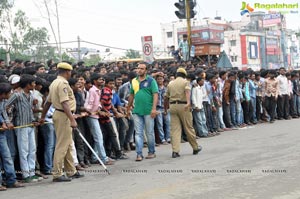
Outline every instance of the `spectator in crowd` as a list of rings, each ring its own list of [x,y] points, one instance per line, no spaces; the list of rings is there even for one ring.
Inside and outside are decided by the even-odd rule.
[[[279,88],[279,90],[277,104],[278,109],[277,107],[278,120],[286,119],[290,119],[289,110],[289,98],[290,94],[289,89],[289,84],[288,80],[286,76],[286,71],[283,67],[279,69],[279,75],[276,79],[278,80]]]
[[[208,130],[206,125],[206,121],[205,112],[203,105],[203,100],[204,96],[203,89],[201,88],[204,84],[204,80],[202,77],[198,77],[196,80],[196,85],[192,90],[192,105],[193,109],[192,114],[193,112],[193,117],[194,123],[196,128],[195,129],[199,137],[210,137],[211,135],[212,134],[208,134]]]
[[[103,139],[103,135],[100,127],[99,120],[99,116],[102,115],[106,115],[108,114],[102,111],[101,112],[102,107],[100,103],[101,90],[101,86],[104,82],[104,78],[100,74],[94,73],[91,77],[91,81],[93,85],[89,90],[89,94],[87,99],[86,100],[85,104],[85,108],[89,113],[88,122],[89,128],[90,126],[90,131],[93,137],[94,145],[94,149],[98,152],[100,157],[102,160],[106,165],[111,165],[115,163],[109,158],[107,156],[104,146]],[[96,159],[94,156],[94,160]]]
[[[35,89],[35,78],[31,75],[25,75],[27,74],[21,76],[20,83],[21,91],[17,93],[12,94],[6,103],[6,109],[13,105],[15,109],[15,113],[13,119],[13,124],[16,126],[25,126],[29,124],[37,125],[37,122],[34,117],[33,112],[33,98],[30,92]],[[22,171],[23,178],[26,183],[38,181],[38,177],[35,174],[35,162],[36,148],[35,135],[33,126],[30,126],[22,128],[16,129],[15,130],[17,137],[17,144],[19,151],[20,166]]]
[[[6,187],[2,186],[3,180],[2,176],[3,172],[1,170],[0,175],[0,191],[5,191],[7,187],[8,188],[17,188],[24,187],[24,185],[18,182],[17,183],[13,160],[10,153],[8,145],[8,141],[6,135],[4,131],[8,129],[9,128],[6,123],[4,117],[2,116],[4,111],[3,106],[0,105],[0,124],[2,129],[0,131],[0,166],[5,172],[5,181]],[[4,100],[9,98],[11,91],[12,87],[7,83],[0,83],[0,104],[2,104]]]
[[[144,128],[146,129],[146,133],[148,146],[148,156],[146,156],[146,159],[152,159],[156,157],[155,150],[154,125],[154,119],[157,114],[156,108],[158,99],[158,87],[156,81],[151,77],[147,73],[147,67],[146,63],[140,63],[138,66],[138,76],[132,80],[131,85],[130,94],[128,102],[127,112],[129,113],[133,106],[133,112],[132,110],[133,116],[135,129],[135,133],[136,150],[137,156],[136,161],[142,161],[144,157],[142,152],[144,137]],[[134,105],[132,104],[134,100]]]
[[[276,72],[277,71],[271,70],[269,73],[269,78],[265,80],[265,104],[266,108],[270,116],[270,123],[273,123],[275,120],[275,115],[276,103],[278,98],[279,92],[279,83],[278,79],[275,78]]]

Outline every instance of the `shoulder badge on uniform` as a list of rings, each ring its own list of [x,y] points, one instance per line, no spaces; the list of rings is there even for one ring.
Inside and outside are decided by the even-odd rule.
[[[65,93],[68,93],[66,86],[63,90]]]

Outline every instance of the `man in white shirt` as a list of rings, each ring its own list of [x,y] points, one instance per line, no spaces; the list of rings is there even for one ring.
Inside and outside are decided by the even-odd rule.
[[[203,105],[203,100],[204,96],[203,89],[200,87],[204,85],[204,79],[203,79],[200,77],[198,77],[196,81],[198,81],[197,82],[196,86],[192,89],[192,104],[193,112],[192,110],[194,122],[195,123],[196,131],[199,137],[209,137],[208,134],[208,130],[206,124],[206,120],[205,113]]]
[[[286,71],[284,67],[281,67],[279,71],[280,73],[280,74],[277,78],[279,85],[279,92],[277,104],[277,108],[278,120],[287,119],[291,119],[289,115],[289,94],[290,96],[288,80],[285,74],[286,74]]]

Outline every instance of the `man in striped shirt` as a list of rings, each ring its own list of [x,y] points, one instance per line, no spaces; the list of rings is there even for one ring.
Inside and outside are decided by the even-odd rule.
[[[21,126],[21,128],[14,129],[17,137],[17,143],[19,151],[20,165],[25,182],[30,182],[39,180],[35,173],[35,161],[36,147],[34,130],[33,126],[26,126],[32,124],[36,125],[38,123],[34,121],[33,110],[33,98],[30,92],[35,89],[35,78],[31,75],[23,75],[20,80],[20,84],[21,90],[19,93],[14,93],[8,100],[6,104],[6,109],[13,105],[15,106],[15,113],[13,119],[13,124],[16,126]]]
[[[122,153],[120,145],[118,138],[118,133],[114,127],[112,122],[114,122],[114,121],[110,119],[113,117],[109,116],[113,113],[115,117],[119,118],[123,116],[116,110],[112,104],[112,89],[114,88],[115,82],[113,77],[109,76],[108,75],[105,79],[105,86],[102,90],[100,100],[102,107],[102,109],[108,114],[105,116],[100,116],[101,130],[102,128],[104,143],[106,147],[106,152],[109,157],[113,156],[112,155],[112,150],[114,150],[116,159],[128,159],[128,157],[123,154]]]

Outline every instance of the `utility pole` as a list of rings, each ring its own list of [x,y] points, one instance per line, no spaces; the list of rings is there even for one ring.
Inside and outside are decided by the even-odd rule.
[[[81,55],[79,54],[81,54],[80,50],[81,52],[80,47],[80,38],[78,35],[77,39],[78,43],[78,47],[77,51],[78,55],[78,63],[81,59]]]
[[[5,38],[4,42],[6,49],[5,53],[6,51],[6,62],[8,63],[6,63],[8,67],[10,60],[10,55],[9,50],[10,52],[7,41]]]
[[[60,63],[62,60],[62,54],[61,45],[61,41],[60,26],[59,18],[58,7],[57,0],[55,0],[56,11],[57,17],[56,15],[57,19],[57,23],[58,33],[59,45],[59,49]]]
[[[192,0],[185,0],[186,10],[187,27],[187,32],[188,40],[187,38],[188,43],[189,55],[189,59],[190,57],[191,41],[191,24],[190,17],[191,19],[190,13],[191,15],[190,8],[190,1]]]

